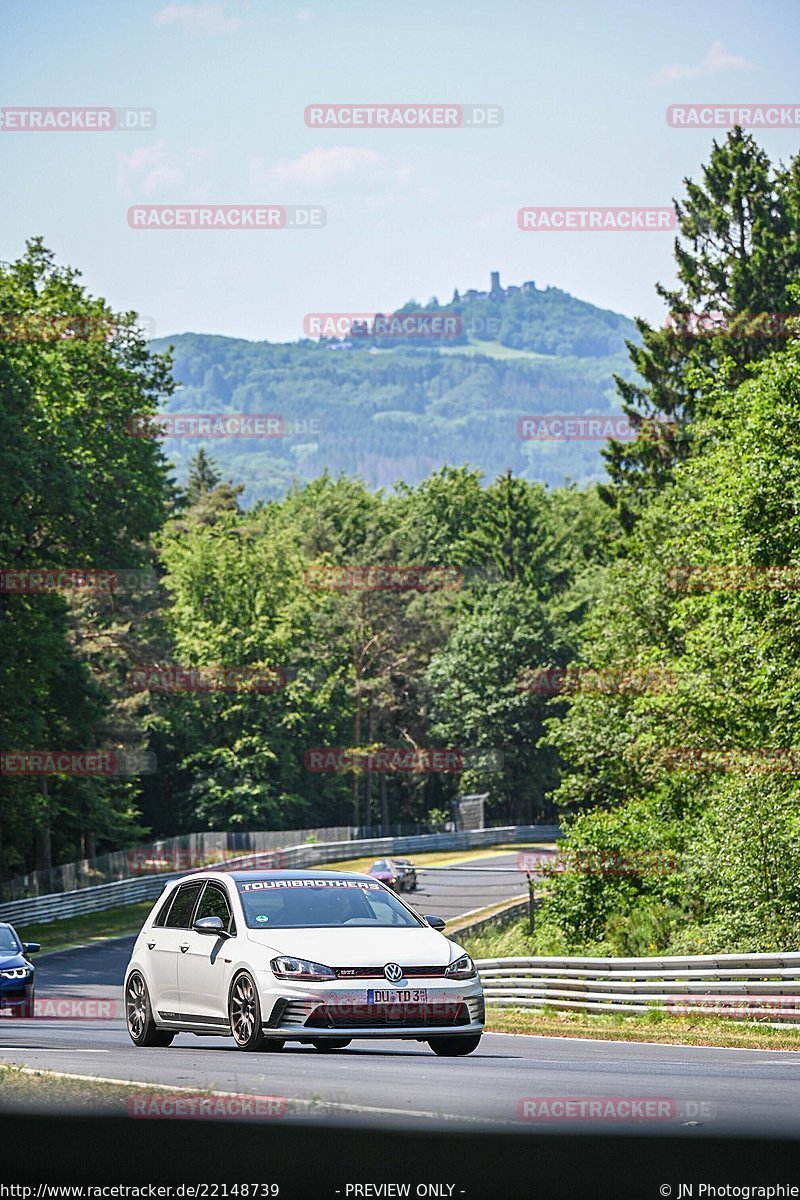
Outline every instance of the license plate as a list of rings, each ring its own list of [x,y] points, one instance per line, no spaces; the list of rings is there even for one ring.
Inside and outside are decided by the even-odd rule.
[[[367,1004],[412,1004],[425,1003],[427,999],[427,989],[385,990],[367,989]]]

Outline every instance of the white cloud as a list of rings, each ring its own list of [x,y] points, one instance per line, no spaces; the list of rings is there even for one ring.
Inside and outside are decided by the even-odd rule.
[[[171,3],[155,14],[153,20],[157,26],[178,25],[182,31],[192,36],[211,36],[235,32],[244,25],[240,17],[225,14],[224,5],[220,3],[188,4]]]
[[[120,192],[127,195],[133,192],[142,197],[152,197],[178,190],[185,192],[190,189],[195,192],[202,187],[206,170],[215,160],[216,152],[212,146],[189,147],[182,153],[169,150],[163,139],[153,145],[138,147],[130,152],[117,154],[117,185]]]
[[[744,56],[730,53],[721,41],[714,41],[700,61],[693,65],[672,64],[663,68],[655,74],[654,78],[658,81],[666,81],[692,79],[733,70],[754,70],[755,64]]]
[[[252,159],[251,164],[251,180],[256,187],[279,186],[312,186],[336,183],[349,179],[354,179],[376,185],[392,182],[403,184],[410,182],[413,175],[413,168],[405,164],[394,167],[378,152],[367,148],[336,146],[327,148],[316,148],[293,160],[285,159],[276,161],[271,167],[266,167],[261,159]]]
[[[307,23],[313,20],[314,14],[310,8],[304,8],[295,13],[295,21],[302,23]]]

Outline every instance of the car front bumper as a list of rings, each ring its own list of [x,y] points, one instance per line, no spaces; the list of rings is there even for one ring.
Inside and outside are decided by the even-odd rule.
[[[29,975],[26,979],[14,979],[10,980],[0,979],[0,1010],[11,1010],[31,1004],[34,997],[34,977]]]
[[[425,1001],[392,1003],[370,1003],[367,990],[418,991],[414,979],[389,986],[383,978],[366,979],[356,988],[350,981],[298,986],[275,980],[262,989],[263,1034],[276,1039],[306,1041],[366,1038],[396,1038],[424,1040],[430,1037],[476,1035],[483,1031],[485,1016],[484,995],[477,976],[474,980],[454,981],[426,978],[419,981],[419,985],[426,993]]]

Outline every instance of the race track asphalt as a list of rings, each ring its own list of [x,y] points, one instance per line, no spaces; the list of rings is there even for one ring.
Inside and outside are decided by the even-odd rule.
[[[121,985],[133,938],[123,938],[41,957],[37,970],[37,998],[68,997],[105,1001],[106,1019],[44,1017],[0,1020],[0,1061],[41,1069],[148,1084],[282,1098],[286,1116],[322,1122],[352,1121],[430,1128],[431,1122],[455,1126],[551,1130],[557,1128],[608,1129],[609,1118],[541,1119],[541,1100],[565,1100],[657,1098],[659,1117],[632,1122],[638,1130],[691,1136],[696,1132],[800,1136],[800,1056],[790,1051],[755,1051],[495,1034],[485,1034],[478,1051],[461,1059],[438,1059],[424,1043],[383,1040],[352,1043],[346,1050],[327,1054],[289,1043],[283,1050],[248,1055],[236,1050],[231,1039],[179,1034],[168,1049],[138,1049],[129,1041],[123,1021]],[[458,871],[458,880],[426,878],[411,900],[420,911],[446,915],[445,900],[476,909],[496,885],[477,867]],[[531,1100],[540,1119],[531,1120]],[[614,1128],[632,1124],[615,1119]]]

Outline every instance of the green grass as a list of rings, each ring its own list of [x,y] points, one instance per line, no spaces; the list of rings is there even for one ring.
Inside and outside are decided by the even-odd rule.
[[[25,1111],[46,1111],[102,1108],[124,1116],[127,1112],[127,1101],[134,1096],[143,1094],[142,1086],[107,1083],[95,1080],[70,1078],[47,1072],[36,1072],[10,1065],[1,1065],[0,1070],[0,1112]]]
[[[100,912],[66,918],[62,920],[43,924],[16,924],[15,928],[23,941],[41,943],[43,953],[64,949],[112,937],[138,933],[155,900],[151,899],[137,903]]]
[[[602,1039],[615,1041],[673,1043],[682,1045],[781,1050],[800,1050],[800,1027],[788,1025],[778,1028],[758,1021],[741,1022],[715,1017],[676,1017],[655,1009],[643,1015],[585,1013],[547,1009],[495,1009],[490,1006],[487,1012],[487,1031],[547,1036]]]
[[[462,944],[473,959],[485,959],[511,957],[531,957],[537,953],[532,944],[528,930],[528,918],[525,917],[501,929],[491,928],[472,937],[465,938]]]

